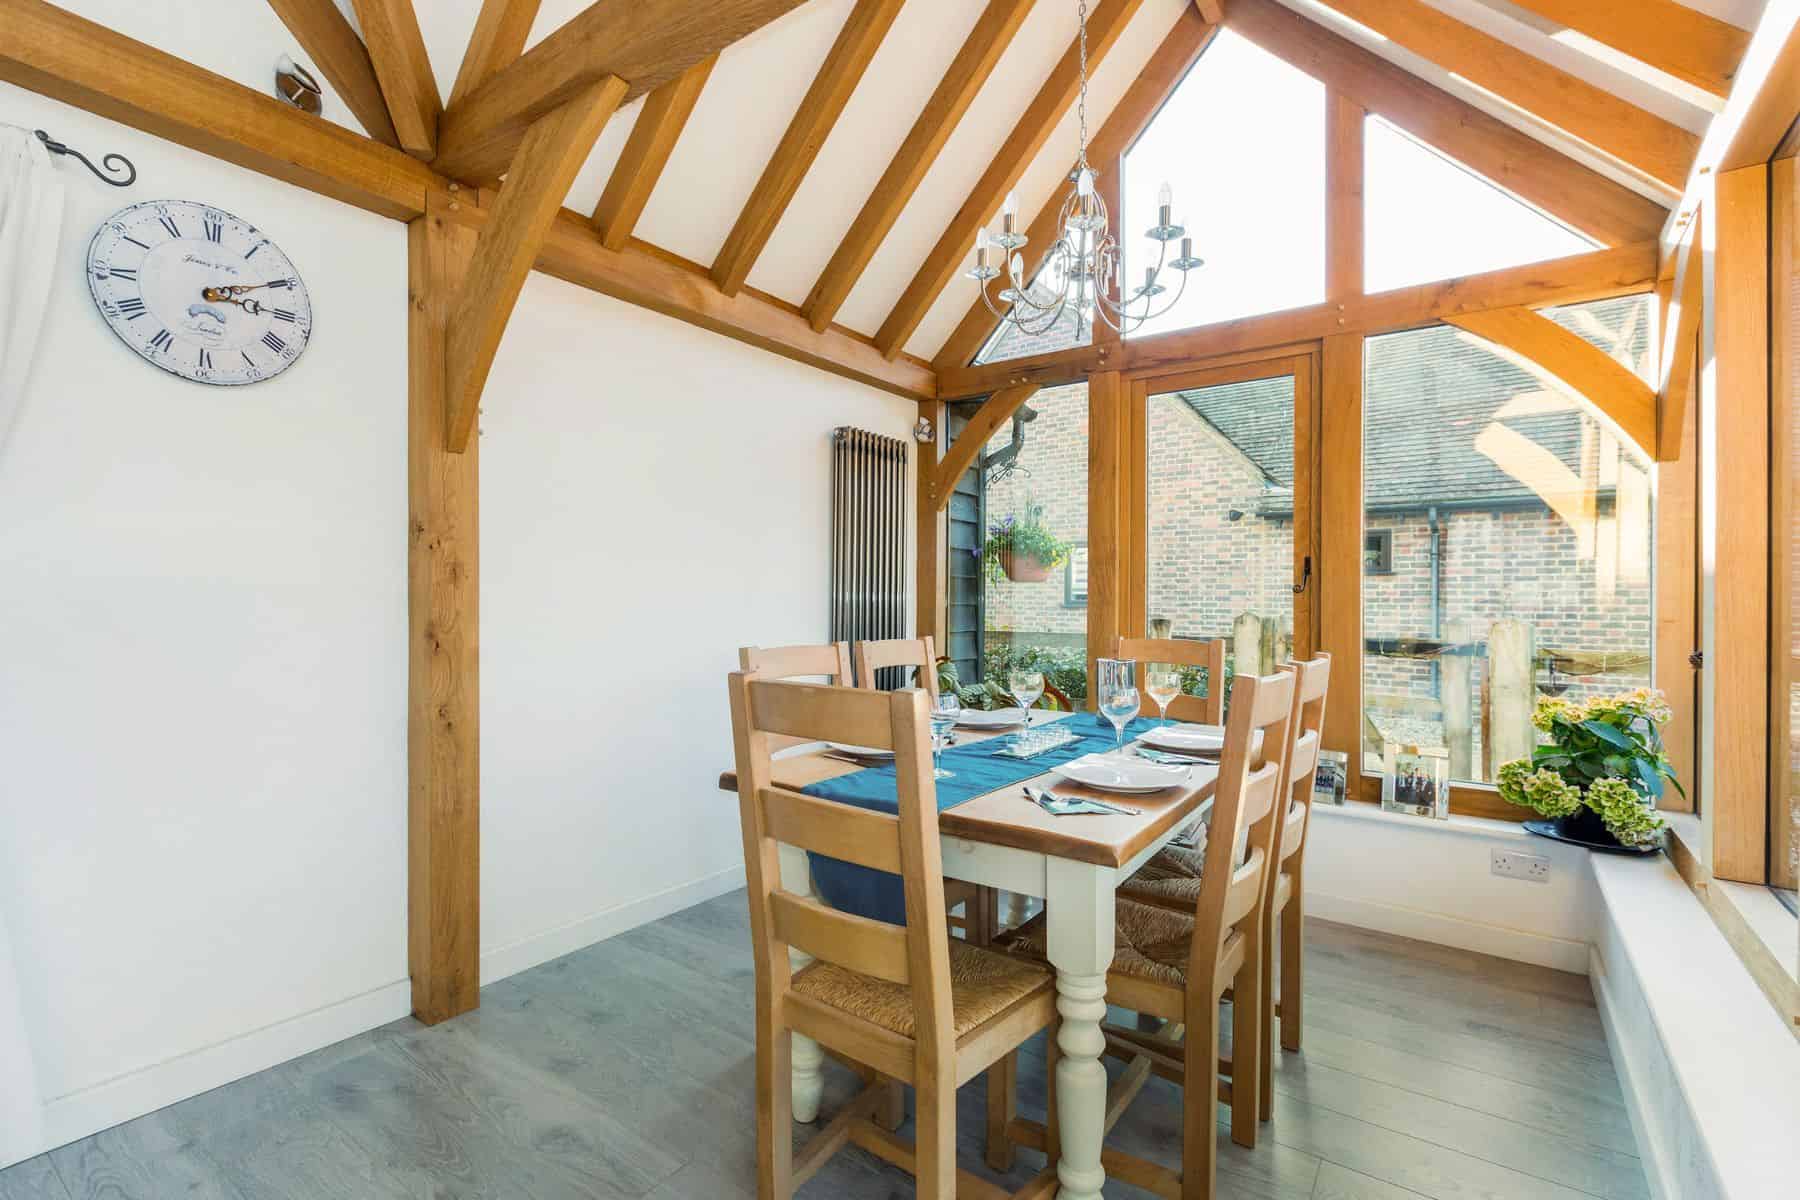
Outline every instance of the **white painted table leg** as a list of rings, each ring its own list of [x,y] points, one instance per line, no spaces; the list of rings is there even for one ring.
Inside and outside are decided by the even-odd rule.
[[[792,1117],[797,1122],[812,1123],[818,1116],[823,1088],[823,1051],[813,1039],[794,1032],[791,1039]],[[804,850],[781,844],[779,851],[782,889],[803,897],[816,898],[812,890],[808,858]],[[790,949],[790,965],[796,971],[811,963],[812,957],[796,949]]]
[[[1045,864],[1049,962],[1056,968],[1057,1005],[1061,1020],[1056,1081],[1061,1148],[1058,1172],[1060,1200],[1099,1200],[1105,1175],[1101,1160],[1108,1078],[1101,1060],[1105,1042],[1100,1025],[1106,1014],[1106,974],[1114,953],[1114,874],[1113,870],[1053,857]]]

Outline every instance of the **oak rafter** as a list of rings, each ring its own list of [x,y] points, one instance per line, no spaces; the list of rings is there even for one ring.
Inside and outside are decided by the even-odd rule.
[[[718,59],[713,55],[651,93],[644,102],[627,141],[593,213],[593,222],[607,248],[617,250],[627,244]]]
[[[997,214],[1007,192],[1016,184],[1075,100],[1079,83],[1078,50],[1073,41],[1030,103],[877,332],[875,343],[889,359],[898,355],[973,247],[977,231]],[[1088,17],[1088,55],[1090,72],[1098,68],[1143,0],[1101,0]]]
[[[363,37],[402,150],[428,161],[435,155],[442,101],[411,0],[353,0]]]
[[[355,29],[332,0],[269,0],[270,6],[374,141],[398,148],[400,144],[367,49]]]
[[[1322,4],[1434,64],[1490,92],[1524,112],[1582,142],[1655,185],[1679,194],[1699,149],[1699,136],[1417,0],[1318,0]]]
[[[518,58],[522,53],[542,0],[484,0],[451,92],[450,104],[456,104]]]
[[[714,281],[728,296],[738,293],[897,16],[904,0],[858,0],[719,252],[711,271]]]
[[[1729,93],[1732,79],[1751,37],[1748,32],[1674,0],[1511,0],[1520,7],[1633,58],[1666,74],[1722,98]]]
[[[828,327],[912,196],[1030,11],[1036,0],[990,0],[819,278],[802,307],[815,331]]]
[[[655,90],[691,67],[801,4],[801,0],[598,0],[444,111],[434,169],[447,176],[489,185],[501,176],[532,123],[592,84],[612,75],[627,82],[626,101]]]

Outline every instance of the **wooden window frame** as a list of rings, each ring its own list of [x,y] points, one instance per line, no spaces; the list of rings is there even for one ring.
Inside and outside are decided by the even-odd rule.
[[[1796,325],[1800,323],[1800,311],[1795,304],[1795,278],[1800,275],[1800,159],[1792,155],[1797,133],[1786,143],[1787,155],[1772,163],[1770,179],[1770,278],[1771,350],[1770,417],[1772,474],[1769,511],[1771,558],[1770,584],[1771,674],[1769,694],[1769,744],[1767,843],[1768,884],[1792,891],[1800,884],[1795,862],[1796,836],[1793,811],[1790,688],[1800,668],[1793,656],[1792,620],[1794,559],[1792,482],[1784,465],[1795,461],[1797,430],[1792,398],[1800,384],[1800,356],[1796,352]]]

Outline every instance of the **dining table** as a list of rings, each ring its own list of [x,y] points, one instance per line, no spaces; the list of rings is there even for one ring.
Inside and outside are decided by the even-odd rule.
[[[1105,1130],[1107,1077],[1103,1063],[1107,973],[1115,952],[1115,894],[1118,887],[1187,826],[1210,810],[1217,779],[1217,764],[1191,765],[1185,781],[1157,792],[1122,795],[1081,786],[1048,772],[979,794],[938,812],[943,873],[947,877],[1043,900],[1046,912],[1048,960],[1054,971],[1060,1020],[1055,1084],[1060,1146],[1057,1168],[1058,1195],[1066,1200],[1099,1200],[1105,1178],[1101,1155]],[[796,790],[866,769],[823,743],[776,738],[771,783]],[[809,1123],[817,1118],[823,1085],[821,1048],[796,1032],[791,1057],[794,1120]],[[1137,811],[1054,816],[1024,796],[1023,786],[1053,788],[1058,796],[1095,798]],[[814,890],[808,854],[785,844],[780,853],[782,889],[823,902]],[[957,730],[958,743],[965,746],[1018,731],[1014,729]],[[1033,727],[1075,717],[1075,713],[1032,711]],[[729,769],[719,777],[721,791],[738,792],[737,774]],[[798,951],[790,951],[796,970],[812,960]]]

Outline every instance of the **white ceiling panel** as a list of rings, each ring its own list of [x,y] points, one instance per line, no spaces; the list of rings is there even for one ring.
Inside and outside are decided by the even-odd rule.
[[[901,11],[749,276],[750,285],[798,304],[803,302],[980,14],[981,6],[965,0],[910,0]]]
[[[724,50],[666,167],[661,183],[639,222],[637,237],[699,263],[711,264],[854,6],[851,0],[812,0]]]

